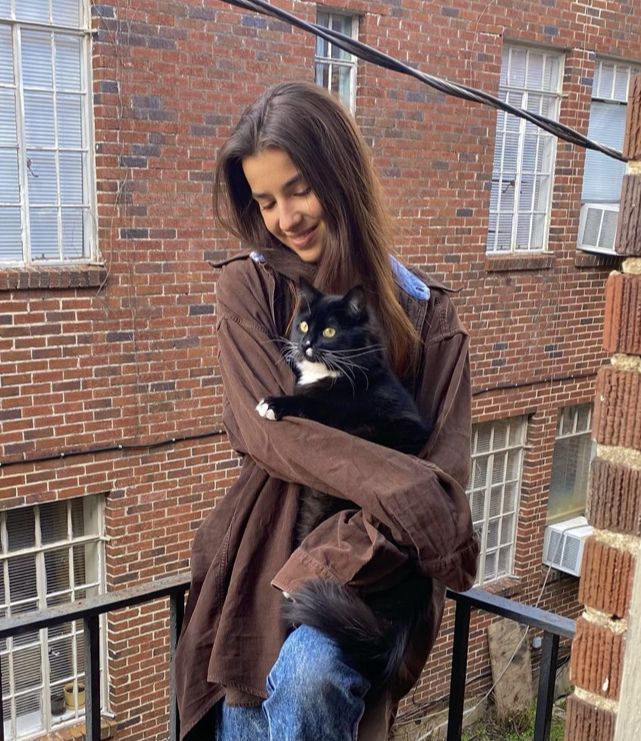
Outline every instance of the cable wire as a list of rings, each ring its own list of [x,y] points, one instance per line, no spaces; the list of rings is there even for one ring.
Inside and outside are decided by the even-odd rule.
[[[447,95],[490,106],[526,120],[559,138],[581,147],[597,151],[617,160],[625,162],[630,161],[621,152],[594,141],[572,128],[536,113],[513,106],[486,92],[462,84],[456,83],[428,74],[408,65],[385,53],[338,31],[303,20],[285,10],[273,6],[263,0],[220,0],[228,4],[264,15],[272,16],[289,24],[320,37],[353,55],[375,65],[413,77],[427,85]]]

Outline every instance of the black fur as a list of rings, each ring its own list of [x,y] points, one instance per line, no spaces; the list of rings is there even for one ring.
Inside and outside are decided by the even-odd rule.
[[[300,307],[294,319],[287,354],[299,377],[293,396],[267,397],[257,406],[261,415],[278,420],[285,416],[297,416],[311,419],[408,454],[418,454],[425,445],[431,428],[421,417],[411,396],[389,368],[379,328],[368,310],[363,289],[357,286],[344,296],[325,295],[302,281]],[[319,628],[334,638],[376,689],[398,676],[410,636],[424,612],[429,598],[429,581],[417,574],[393,588],[375,593],[359,593],[351,588],[319,580],[309,582],[285,605],[285,617],[293,625],[306,624]],[[339,510],[357,506],[350,502],[307,488],[302,493],[295,537],[297,544],[322,521]],[[332,371],[332,376],[306,383],[305,362],[317,363],[316,369]]]

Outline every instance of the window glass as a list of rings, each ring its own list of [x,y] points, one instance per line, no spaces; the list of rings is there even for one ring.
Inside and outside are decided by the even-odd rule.
[[[0,512],[0,530],[3,534],[0,556],[0,612],[3,617],[24,614],[41,608],[64,604],[100,593],[104,588],[102,544],[102,503],[99,497],[82,497],[74,500],[60,501]],[[0,643],[0,659],[2,666],[4,725],[4,738],[16,740],[56,730],[58,724],[81,718],[84,708],[64,706],[64,686],[84,677],[84,649],[82,627],[77,621],[12,637]]]
[[[501,253],[545,250],[547,243],[547,225],[549,216],[556,145],[555,137],[532,124],[506,112],[497,112],[497,118],[487,247],[487,251]],[[558,120],[562,58],[555,54],[519,47],[506,46],[503,53],[498,97],[511,105]]]
[[[475,425],[473,431],[471,484],[468,493],[474,527],[480,535],[481,551],[477,583],[482,584],[512,573],[514,556],[523,452],[525,442],[526,418],[513,418],[508,420],[503,420]]]
[[[316,84],[336,93],[347,107],[354,111],[355,101],[356,77],[356,58],[339,47],[318,36],[316,42],[315,79]],[[357,38],[357,31],[358,21],[357,17],[349,14],[319,9],[317,13],[317,24],[339,32],[347,36]]]

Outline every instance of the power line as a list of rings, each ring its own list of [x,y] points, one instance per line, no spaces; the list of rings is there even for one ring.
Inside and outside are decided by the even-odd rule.
[[[559,138],[581,147],[597,151],[617,160],[625,162],[630,161],[621,152],[594,141],[572,128],[541,115],[511,105],[486,92],[425,73],[400,61],[395,58],[360,41],[335,30],[302,20],[289,12],[273,6],[263,0],[220,0],[231,5],[273,17],[320,37],[353,55],[375,65],[413,77],[427,85],[447,95],[490,106],[526,120]]]

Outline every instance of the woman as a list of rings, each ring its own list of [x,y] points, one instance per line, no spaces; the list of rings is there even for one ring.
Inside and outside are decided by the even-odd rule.
[[[222,224],[255,252],[227,260],[217,286],[219,361],[225,389],[223,416],[232,446],[244,456],[240,476],[197,531],[192,552],[192,583],[175,664],[182,737],[240,741],[378,741],[386,738],[397,702],[417,679],[434,642],[442,614],[445,585],[462,591],[473,584],[478,551],[465,492],[469,469],[470,403],[468,340],[442,285],[424,275],[412,272],[391,256],[390,228],[365,143],[348,113],[325,91],[308,83],[284,83],[271,88],[245,113],[219,155],[214,190],[215,210]],[[421,414],[434,421],[434,430],[420,458],[389,450],[309,420],[288,417],[275,424],[259,417],[254,408],[266,396],[291,392],[296,379],[278,351],[294,309],[296,286],[301,275],[326,292],[338,293],[362,283],[386,335],[390,364],[415,397]],[[390,587],[417,573],[427,602],[426,616],[405,657],[403,680],[375,694],[332,641],[307,625],[288,631],[280,618],[284,592],[292,596],[307,580],[321,578],[363,590]],[[323,522],[294,550],[293,535],[301,484],[358,503]]]

